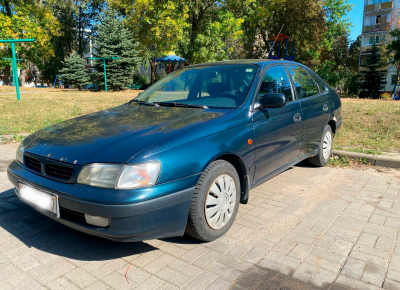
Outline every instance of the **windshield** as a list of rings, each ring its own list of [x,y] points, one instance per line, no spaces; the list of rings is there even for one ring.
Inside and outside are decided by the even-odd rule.
[[[173,72],[162,79],[138,96],[135,101],[150,103],[169,103],[184,104],[196,106],[200,106],[226,108],[236,108],[243,103],[249,91],[258,69],[257,65],[223,65],[219,66],[211,66],[188,68]]]

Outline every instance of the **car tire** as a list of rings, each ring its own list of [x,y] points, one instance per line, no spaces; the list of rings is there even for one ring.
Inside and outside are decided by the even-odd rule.
[[[334,136],[331,127],[328,125],[326,125],[323,132],[321,141],[319,146],[318,153],[316,156],[309,158],[309,162],[313,165],[318,167],[322,167],[326,166],[329,162],[331,157],[333,145],[333,138]]]
[[[240,200],[240,180],[237,172],[232,164],[224,160],[218,160],[209,164],[200,177],[195,189],[193,197],[191,201],[186,231],[187,234],[199,240],[208,242],[216,239],[222,236],[229,230],[233,223],[237,213]]]

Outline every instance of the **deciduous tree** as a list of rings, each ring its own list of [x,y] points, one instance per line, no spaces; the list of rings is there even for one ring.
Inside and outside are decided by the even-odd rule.
[[[76,51],[82,58],[87,49],[90,38],[96,31],[94,24],[99,22],[99,18],[100,12],[105,5],[106,0],[65,0],[61,1],[55,0],[48,0],[47,4],[53,13],[58,22],[58,27],[59,33],[56,35],[51,35],[51,43],[55,49],[55,53],[47,63],[42,74],[48,79],[53,80],[62,67],[62,62],[72,51]]]
[[[234,49],[234,43],[239,40],[243,33],[242,28],[243,18],[237,17],[229,10],[229,6],[226,1],[204,0],[205,1],[191,0],[187,0],[182,2],[189,8],[188,12],[187,25],[184,31],[184,37],[180,42],[179,48],[181,53],[188,61],[188,63],[201,63],[220,60],[225,60],[230,57]]]
[[[134,1],[128,0],[112,0],[113,6],[124,12],[126,18],[126,22],[133,35],[134,39],[138,40],[138,48],[139,54],[144,60],[149,62],[151,70],[151,83],[153,84],[156,79],[156,64],[155,59],[165,54],[170,51],[178,51],[180,42],[184,37],[184,31],[188,26],[187,20],[188,16],[188,6],[180,0],[138,0]]]
[[[389,37],[387,48],[388,55],[390,55],[391,56],[390,61],[391,65],[395,66],[397,71],[396,76],[396,85],[400,84],[399,83],[400,67],[400,28],[396,28],[390,32]]]
[[[18,53],[18,58],[24,59],[25,63],[32,62],[40,68],[54,55],[54,48],[50,40],[52,35],[58,35],[58,23],[48,5],[44,1],[24,0],[0,0],[0,39],[11,39],[34,38],[35,42],[27,44],[21,43],[16,44],[16,49]],[[9,45],[4,45],[0,50],[0,57],[11,57]],[[10,75],[10,68],[9,63],[2,62],[3,67],[5,67],[5,83],[7,83]],[[20,75],[26,75],[25,71],[23,70]],[[18,65],[24,69],[24,63]]]

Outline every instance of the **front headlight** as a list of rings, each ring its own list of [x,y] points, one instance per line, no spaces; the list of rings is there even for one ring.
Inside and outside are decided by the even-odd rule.
[[[78,177],[78,183],[99,187],[108,188],[125,189],[129,189],[150,186],[155,184],[161,167],[159,162],[151,162],[132,165],[103,164],[97,163],[84,166]]]
[[[16,160],[21,163],[23,163],[23,157],[25,148],[24,147],[22,144],[22,142],[18,147],[16,153]]]

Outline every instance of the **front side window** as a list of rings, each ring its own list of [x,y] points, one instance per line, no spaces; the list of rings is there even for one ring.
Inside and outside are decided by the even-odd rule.
[[[177,103],[220,108],[236,108],[242,104],[246,98],[258,70],[257,65],[222,65],[220,66],[209,66],[188,68],[173,72],[162,79],[138,96],[135,100],[150,103],[169,103],[173,102]]]
[[[319,92],[318,87],[314,81],[304,68],[297,66],[290,66],[289,69],[291,75],[294,83],[298,99],[301,99],[313,96],[318,94]]]
[[[273,67],[267,70],[263,78],[260,88],[260,101],[266,94],[273,93],[280,93],[285,95],[287,103],[295,100],[294,98],[291,86],[290,81],[285,70],[283,66],[276,66],[278,67]]]

